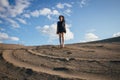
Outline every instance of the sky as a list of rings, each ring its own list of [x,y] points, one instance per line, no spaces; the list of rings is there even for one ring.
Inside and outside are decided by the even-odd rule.
[[[59,44],[58,37],[56,33],[57,22],[58,20],[59,15],[63,15],[65,17],[67,34],[66,32],[65,37],[65,43],[68,44],[86,42],[92,41],[105,39],[108,38],[120,36],[120,0],[0,0],[0,43],[14,44],[31,45],[54,45]]]

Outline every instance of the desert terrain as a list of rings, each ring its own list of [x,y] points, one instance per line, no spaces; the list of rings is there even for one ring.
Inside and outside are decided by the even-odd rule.
[[[5,44],[1,43],[0,46],[0,80],[120,80],[120,37],[114,37],[116,38],[112,38],[98,41],[93,42],[83,43],[66,44],[65,48],[59,48],[58,45],[50,45],[32,46],[28,46],[13,44]]]

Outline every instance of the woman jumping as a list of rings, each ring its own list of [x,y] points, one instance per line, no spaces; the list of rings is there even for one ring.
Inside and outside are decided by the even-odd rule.
[[[63,15],[60,15],[59,17],[59,21],[57,23],[57,33],[59,36],[60,48],[63,48],[64,46],[64,33],[66,33],[65,20]]]

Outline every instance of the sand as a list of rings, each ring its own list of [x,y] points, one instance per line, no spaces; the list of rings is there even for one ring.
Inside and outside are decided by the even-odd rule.
[[[56,45],[33,46],[28,46],[13,44],[0,44],[0,80],[120,80],[120,40],[119,42],[120,37],[116,37],[118,38],[113,38],[105,40],[93,42],[85,43],[68,44],[64,47],[66,48],[60,48]]]

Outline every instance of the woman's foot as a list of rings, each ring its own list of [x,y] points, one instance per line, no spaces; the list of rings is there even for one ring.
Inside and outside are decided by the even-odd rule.
[[[62,48],[62,45],[59,45],[59,48]]]
[[[59,48],[64,48],[64,45],[59,45]]]
[[[60,47],[64,48],[64,44]]]

